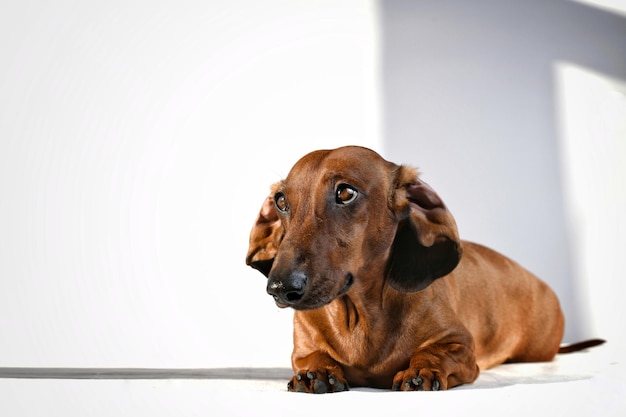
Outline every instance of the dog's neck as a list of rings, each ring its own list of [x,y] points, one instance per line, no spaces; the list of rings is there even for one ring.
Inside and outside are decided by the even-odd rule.
[[[355,277],[355,283],[351,289],[345,294],[333,302],[337,304],[332,308],[341,309],[345,320],[346,331],[353,332],[359,326],[370,331],[375,327],[380,326],[386,326],[387,324],[381,322],[380,318],[387,316],[382,312],[389,308],[396,308],[393,306],[385,305],[385,293],[389,290],[382,275],[372,276],[374,274],[383,272],[377,271],[370,271],[365,275]]]

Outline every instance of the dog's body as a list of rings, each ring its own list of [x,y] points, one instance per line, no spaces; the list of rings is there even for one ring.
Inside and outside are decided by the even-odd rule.
[[[565,323],[557,297],[547,285],[513,261],[485,247],[459,239],[454,219],[436,193],[419,179],[414,169],[389,163],[367,148],[345,147],[334,150],[310,153],[297,162],[285,180],[275,185],[263,206],[251,233],[247,263],[268,276],[268,290],[280,307],[294,307],[294,347],[292,362],[295,374],[289,384],[289,390],[320,393],[347,390],[349,385],[410,390],[430,390],[445,389],[474,381],[481,370],[507,361],[549,361],[558,352]]]

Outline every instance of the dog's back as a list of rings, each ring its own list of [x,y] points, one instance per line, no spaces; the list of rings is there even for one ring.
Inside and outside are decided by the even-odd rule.
[[[457,315],[473,336],[475,344],[475,353],[479,366],[482,370],[507,361],[531,362],[551,360],[558,351],[564,330],[564,319],[557,296],[548,285],[514,261],[487,247],[463,240],[463,256],[457,268],[448,276],[432,284],[444,286],[457,293],[450,301],[454,304]]]

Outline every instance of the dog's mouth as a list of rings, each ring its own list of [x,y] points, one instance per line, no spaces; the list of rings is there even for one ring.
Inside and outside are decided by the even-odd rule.
[[[282,302],[280,300],[277,296],[274,295],[273,297],[276,304],[280,309],[290,307],[290,305]]]
[[[340,290],[336,294],[332,295],[327,293],[323,293],[312,289],[309,291],[310,295],[305,294],[302,298],[294,302],[282,300],[276,296],[273,297],[277,306],[280,308],[284,308],[291,307],[296,310],[313,310],[324,306],[330,303],[337,298],[347,293],[354,284],[354,276],[349,272],[345,277],[344,283]]]

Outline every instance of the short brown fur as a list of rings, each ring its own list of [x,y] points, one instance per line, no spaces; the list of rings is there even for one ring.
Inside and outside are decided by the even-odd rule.
[[[438,195],[419,178],[416,170],[386,161],[373,151],[357,146],[310,153],[297,162],[285,180],[273,186],[271,194],[264,203],[251,233],[247,263],[268,276],[268,289],[279,306],[295,308],[292,363],[295,374],[289,384],[289,390],[318,393],[348,390],[348,386],[364,386],[402,390],[438,390],[473,382],[479,371],[509,361],[550,361],[558,351],[563,333],[564,319],[556,295],[546,284],[513,261],[488,248],[459,239],[454,219]]]

